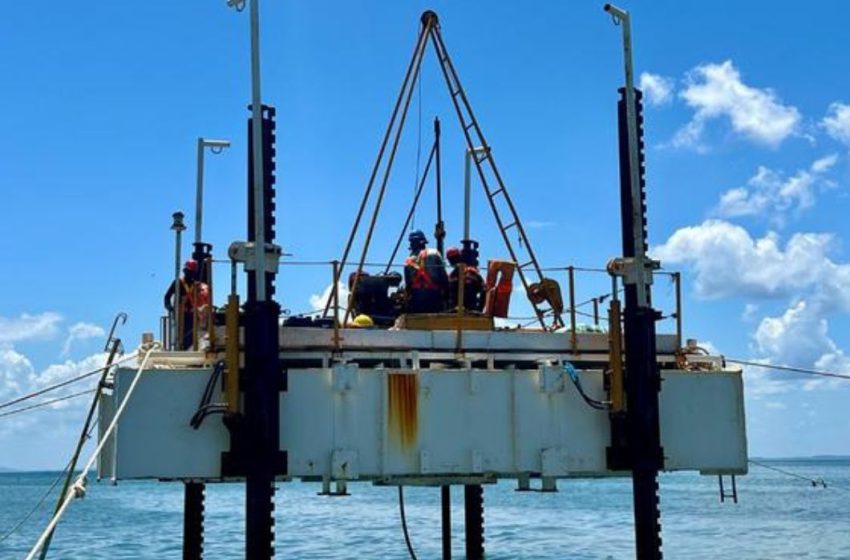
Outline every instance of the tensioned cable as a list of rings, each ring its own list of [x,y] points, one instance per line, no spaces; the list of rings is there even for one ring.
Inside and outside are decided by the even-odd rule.
[[[137,354],[133,353],[108,365],[103,366],[91,371],[82,374],[67,380],[30,393],[0,404],[0,409],[6,408],[15,404],[54,390],[68,385],[87,378],[101,372],[106,369],[123,362],[135,358]]]
[[[40,402],[35,404],[5,412],[0,414],[0,417],[10,416],[46,406],[95,392],[99,389],[89,389],[65,396]]]
[[[728,362],[743,365],[783,371],[801,373],[809,375],[820,376],[850,380],[850,375],[833,372],[788,366],[781,366],[756,362],[742,360],[731,358],[724,358]]]
[[[763,463],[755,460],[749,459],[748,462],[755,465],[795,478],[810,482],[813,487],[821,486],[825,489],[827,486],[826,482],[822,479],[816,479],[808,477],[789,471]]]
[[[403,486],[399,484],[398,488],[399,508],[403,533],[408,552],[412,560],[417,560],[417,557],[411,543],[407,525],[405,512],[403,492]]]

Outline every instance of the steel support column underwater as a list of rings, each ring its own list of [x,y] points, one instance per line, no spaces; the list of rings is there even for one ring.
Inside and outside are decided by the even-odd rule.
[[[242,378],[244,393],[244,428],[237,433],[243,440],[240,451],[243,455],[246,480],[246,558],[251,560],[272,558],[274,554],[274,512],[275,476],[286,473],[286,455],[279,450],[280,413],[279,408],[279,392],[286,389],[286,375],[280,366],[278,337],[280,306],[274,301],[276,272],[274,267],[263,267],[265,299],[258,297],[256,269],[248,271],[248,299],[244,307],[245,349],[245,366]],[[262,146],[263,172],[262,223],[263,235],[259,235],[255,226],[254,198],[251,188],[254,178],[253,122],[249,121],[249,159],[248,238],[251,243],[263,238],[266,244],[274,243],[275,235],[275,160],[275,111],[273,107],[262,106]],[[264,250],[257,246],[256,251]]]
[[[659,470],[663,468],[663,453],[660,442],[659,395],[661,381],[656,352],[656,321],[660,315],[652,308],[650,283],[644,285],[626,282],[624,318],[626,415],[625,432],[629,467],[632,471],[635,529],[637,556],[638,560],[656,560],[662,558],[660,510],[657,478]],[[633,200],[630,182],[630,162],[625,153],[630,148],[626,125],[627,115],[625,90],[621,90],[619,106],[621,198],[621,212],[623,227],[623,251],[626,258],[643,257],[634,260],[636,267],[646,258],[636,247],[644,250],[647,245],[646,210],[641,92],[635,90],[634,97],[637,133],[640,199]],[[639,207],[641,239],[635,240],[633,222],[633,206]],[[644,290],[644,298],[640,297],[639,290]],[[641,299],[647,303],[640,306]]]
[[[469,560],[480,560],[484,558],[484,496],[482,485],[478,484],[464,485],[464,490],[466,557]]]
[[[188,481],[184,483],[184,512],[183,535],[183,560],[199,560],[203,559],[204,537],[204,515],[205,483]]]
[[[451,510],[451,485],[443,485],[441,488],[441,517],[442,539],[442,556],[443,560],[451,560]]]

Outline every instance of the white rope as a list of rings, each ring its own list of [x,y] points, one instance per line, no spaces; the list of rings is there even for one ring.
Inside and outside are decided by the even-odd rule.
[[[143,359],[133,379],[110,424],[103,433],[97,446],[80,474],[69,489],[62,504],[51,519],[44,531],[27,556],[25,560],[33,560],[55,528],[67,508],[74,499],[85,495],[85,479],[115,428],[138,382],[152,352],[160,347],[159,343],[154,343],[154,345],[146,351]]]

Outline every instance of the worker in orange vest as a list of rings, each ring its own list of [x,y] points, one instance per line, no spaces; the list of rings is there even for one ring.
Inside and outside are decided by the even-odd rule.
[[[199,264],[196,260],[190,259],[184,264],[183,275],[180,279],[180,301],[176,306],[181,312],[178,318],[178,333],[176,333],[179,343],[178,347],[184,350],[192,348],[195,340],[195,326],[202,330],[207,321],[210,305],[210,297],[209,286],[199,279]],[[164,306],[170,313],[174,313],[175,301],[176,282],[173,282],[164,295]]]
[[[486,291],[484,287],[484,281],[477,267],[472,263],[466,262],[464,273],[464,293],[463,297],[464,309],[472,311],[479,311],[483,310]],[[462,251],[456,247],[450,247],[446,253],[446,257],[452,269],[449,278],[448,305],[447,310],[452,311],[458,307],[458,285],[460,277],[460,266],[464,261]]]
[[[444,308],[448,293],[448,279],[443,260],[438,251],[427,248],[427,239],[424,233],[418,229],[409,234],[409,246],[410,254],[406,259],[404,269],[405,287],[407,294],[407,313],[440,313]]]

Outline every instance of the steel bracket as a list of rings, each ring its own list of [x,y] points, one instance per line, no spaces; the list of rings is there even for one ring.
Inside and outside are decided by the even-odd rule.
[[[618,257],[609,261],[607,265],[607,270],[610,275],[622,278],[625,285],[636,285],[638,282],[638,260],[632,257]],[[660,269],[661,265],[660,261],[647,258],[642,260],[645,270],[644,276],[646,285],[650,285],[653,281],[653,271]]]
[[[254,266],[257,249],[254,242],[248,242],[239,241],[231,243],[228,249],[228,256],[234,261],[243,263],[246,271],[253,271],[257,268]],[[280,258],[282,255],[282,248],[274,243],[265,243],[265,272],[277,274],[279,267]]]

